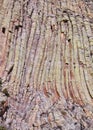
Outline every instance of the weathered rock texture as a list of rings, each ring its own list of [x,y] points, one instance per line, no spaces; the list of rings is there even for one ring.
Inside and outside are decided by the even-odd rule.
[[[1,125],[5,125],[7,129],[12,130],[93,130],[93,4],[92,0],[88,1],[82,0],[0,0],[0,76],[2,80],[2,91],[6,88],[10,96],[6,100],[3,104],[1,114],[3,110],[5,111],[1,115]],[[3,109],[7,107],[7,105],[8,109]]]

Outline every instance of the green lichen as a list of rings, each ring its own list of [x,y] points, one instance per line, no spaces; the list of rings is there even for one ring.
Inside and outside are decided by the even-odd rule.
[[[7,89],[6,88],[2,91],[8,98],[10,96]]]
[[[1,104],[2,105],[4,105],[6,101],[2,101]]]
[[[90,73],[92,77],[93,77],[93,73]]]
[[[0,126],[0,130],[5,130],[7,129],[3,126]]]
[[[0,77],[0,87],[2,87],[2,79]]]
[[[62,115],[66,116],[64,115],[68,114],[64,111],[61,111]]]

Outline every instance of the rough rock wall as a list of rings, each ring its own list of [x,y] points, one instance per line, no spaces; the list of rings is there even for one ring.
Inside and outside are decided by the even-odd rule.
[[[93,128],[92,124],[93,112],[93,71],[93,10],[92,12],[93,3],[92,1],[76,0],[15,0],[2,0],[0,3],[0,76],[2,80],[2,91],[6,88],[9,94],[7,100],[8,110],[1,114],[1,124],[12,130],[57,130],[62,130],[60,129],[69,130],[78,130],[80,129],[89,130]]]

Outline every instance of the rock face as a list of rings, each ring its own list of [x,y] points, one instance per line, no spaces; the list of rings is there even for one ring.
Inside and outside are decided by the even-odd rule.
[[[77,0],[23,0],[0,0],[0,76],[2,80],[2,92],[5,88],[9,94],[3,106],[8,107],[1,116],[0,123],[10,130],[92,130],[93,128],[93,74],[93,8],[93,1]]]
[[[7,98],[4,93],[0,92],[0,102],[8,100],[7,99]]]

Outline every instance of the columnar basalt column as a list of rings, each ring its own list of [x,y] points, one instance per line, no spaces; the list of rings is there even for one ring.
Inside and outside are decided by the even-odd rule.
[[[93,128],[92,124],[93,114],[93,52],[93,4],[92,0],[89,1],[81,0],[19,0],[1,0],[0,3],[0,76],[2,80],[2,85],[1,92],[7,92],[9,95],[5,93],[7,97],[7,101],[8,109],[1,114],[1,122],[7,129],[16,130],[62,130],[60,129],[69,130],[82,130],[83,128],[87,130]]]

